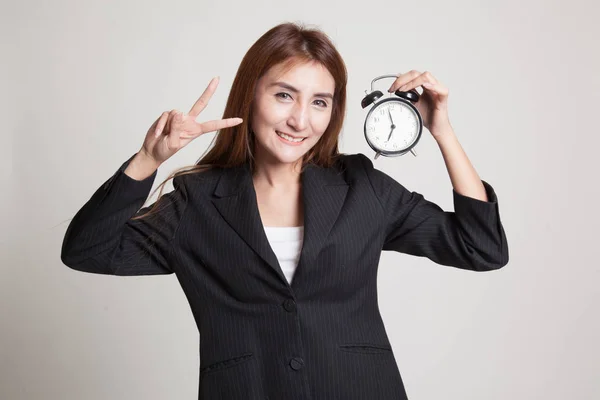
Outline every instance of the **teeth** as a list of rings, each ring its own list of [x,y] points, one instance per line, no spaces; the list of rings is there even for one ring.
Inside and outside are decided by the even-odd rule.
[[[300,142],[305,139],[303,138],[294,138],[290,136],[277,131],[277,134],[282,137],[289,141],[294,142]]]

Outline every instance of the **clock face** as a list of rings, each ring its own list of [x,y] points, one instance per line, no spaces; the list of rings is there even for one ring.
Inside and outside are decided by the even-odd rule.
[[[394,100],[385,100],[377,105],[368,113],[365,123],[365,134],[371,145],[381,151],[388,152],[396,152],[404,150],[408,148],[418,139],[421,129],[421,122],[420,118],[413,108],[402,101],[393,99]]]

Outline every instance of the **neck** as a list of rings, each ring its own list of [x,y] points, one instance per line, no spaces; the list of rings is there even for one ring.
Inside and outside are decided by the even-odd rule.
[[[257,159],[254,166],[253,179],[256,186],[285,189],[291,187],[295,187],[301,184],[301,159],[298,163],[291,164],[276,162],[272,162]]]

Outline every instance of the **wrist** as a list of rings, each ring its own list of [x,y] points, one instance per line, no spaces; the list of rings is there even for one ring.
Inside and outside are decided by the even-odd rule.
[[[153,166],[156,170],[163,163],[159,162],[152,156],[143,148],[141,148],[135,156],[134,158],[135,158],[139,157],[140,163],[144,163],[142,164],[149,166]]]
[[[125,170],[124,173],[133,179],[140,181],[145,179],[152,175],[158,168],[160,164],[150,156],[141,149],[133,158]]]
[[[431,131],[431,134],[438,144],[442,144],[442,142],[456,139],[456,136],[454,131],[451,126],[447,126],[440,129],[437,129],[433,131]]]

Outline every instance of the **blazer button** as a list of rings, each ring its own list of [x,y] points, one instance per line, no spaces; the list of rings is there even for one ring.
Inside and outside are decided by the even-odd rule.
[[[295,357],[290,360],[290,365],[292,369],[296,370],[296,371],[301,369],[304,365],[304,362],[302,358],[298,357]]]
[[[285,310],[289,312],[293,312],[296,311],[296,304],[294,300],[290,299],[286,299],[283,303],[283,306]]]

